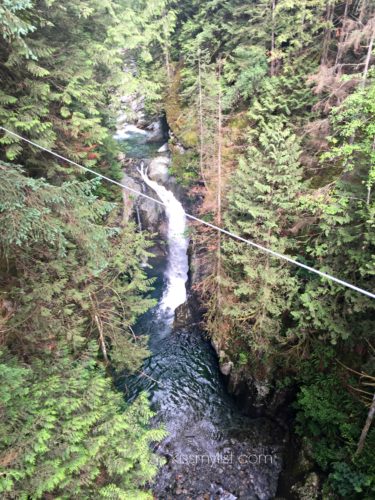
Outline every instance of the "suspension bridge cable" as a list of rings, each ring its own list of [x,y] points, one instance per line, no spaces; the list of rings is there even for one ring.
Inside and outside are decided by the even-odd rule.
[[[371,298],[375,299],[375,294],[369,291],[356,286],[346,281],[302,263],[292,258],[273,250],[247,239],[240,236],[232,232],[203,220],[185,212],[186,217],[191,220],[195,221],[222,233],[230,237],[271,255],[279,259],[284,260],[290,263],[338,284]],[[154,202],[160,205],[165,206],[163,202],[134,189],[106,176],[80,164],[61,155],[4,127],[0,125],[0,129],[9,134],[23,141],[64,161],[96,176],[131,192]]]

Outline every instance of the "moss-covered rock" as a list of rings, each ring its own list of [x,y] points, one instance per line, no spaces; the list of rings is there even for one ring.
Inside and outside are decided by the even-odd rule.
[[[176,67],[169,89],[168,95],[165,102],[165,109],[167,121],[170,128],[186,148],[196,148],[198,144],[197,120],[194,108],[190,106],[189,107],[183,103],[180,95],[181,79],[181,67]]]
[[[318,474],[313,471],[306,476],[304,480],[292,486],[291,491],[296,495],[299,500],[314,500],[319,498],[320,492],[320,482]]]

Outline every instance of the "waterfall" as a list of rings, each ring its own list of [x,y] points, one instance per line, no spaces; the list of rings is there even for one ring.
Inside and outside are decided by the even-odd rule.
[[[173,321],[175,309],[186,301],[186,289],[185,285],[188,277],[188,258],[187,254],[188,240],[185,233],[186,229],[186,217],[185,212],[180,202],[175,198],[174,194],[163,186],[156,182],[151,180],[141,165],[140,173],[145,183],[156,192],[158,196],[165,206],[165,210],[168,223],[168,239],[169,255],[168,264],[166,272],[167,285],[159,305],[159,313],[171,323]]]

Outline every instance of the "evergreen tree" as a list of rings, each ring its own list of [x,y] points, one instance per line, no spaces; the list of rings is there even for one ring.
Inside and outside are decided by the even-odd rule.
[[[141,233],[134,233],[134,227],[130,224],[124,228],[101,224],[102,217],[108,217],[114,205],[98,200],[93,193],[94,183],[70,182],[58,187],[51,186],[44,181],[24,177],[21,170],[6,164],[0,164],[0,219],[4,228],[0,238],[1,261],[11,272],[5,275],[3,286],[7,291],[6,297],[13,305],[14,313],[9,321],[4,341],[15,351],[26,356],[58,351],[60,342],[68,345],[72,353],[78,354],[93,336],[97,337],[99,351],[104,358],[108,356],[107,352],[112,346],[114,362],[131,370],[135,370],[146,353],[145,338],[135,340],[130,329],[138,315],[146,311],[155,302],[142,296],[149,288],[149,283],[139,263],[148,256],[146,249],[148,244]]]
[[[57,187],[40,180],[25,177],[20,168],[0,163],[0,218],[3,229],[0,240],[0,265],[4,271],[2,283],[0,343],[21,360],[21,364],[7,354],[1,365],[3,383],[0,398],[4,421],[0,434],[0,464],[2,468],[0,490],[5,498],[41,498],[48,493],[55,493],[64,498],[149,498],[148,494],[140,490],[156,472],[156,463],[148,448],[150,442],[163,436],[161,430],[148,430],[147,424],[151,416],[145,396],[124,411],[120,409],[122,397],[111,389],[109,380],[94,359],[99,356],[106,364],[111,360],[114,367],[135,371],[147,353],[146,338],[135,338],[130,327],[138,316],[154,303],[142,295],[149,290],[149,283],[140,267],[140,261],[148,256],[144,236],[135,232],[131,224],[122,229],[101,221],[114,216],[114,205],[96,198],[93,192],[95,182],[69,182]]]
[[[2,88],[0,95],[0,120],[4,126],[21,134],[48,148],[58,149],[60,153],[90,167],[97,166],[119,180],[121,173],[116,158],[116,147],[105,127],[110,121],[108,106],[114,95],[113,90],[124,84],[124,74],[122,70],[121,46],[113,43],[109,38],[110,28],[119,22],[116,13],[119,7],[117,3],[110,1],[100,7],[95,0],[79,4],[66,0],[62,7],[59,2],[20,2],[10,8],[3,7],[5,31],[0,39],[0,56],[2,63],[0,73]],[[63,178],[72,171],[52,157],[8,134],[0,139],[4,147],[3,159],[20,161],[33,175],[43,175],[55,180]],[[15,22],[20,22],[19,27],[7,28],[12,11],[17,14]]]
[[[92,359],[92,352],[82,353],[82,360],[73,362],[64,356],[50,364],[48,357],[26,368],[3,354],[0,366],[1,380],[0,397],[3,422],[0,431],[0,492],[3,499],[20,498],[43,498],[49,494],[65,499],[76,498],[89,499],[93,498],[130,499],[152,499],[151,495],[141,490],[157,471],[157,461],[150,451],[150,442],[163,438],[164,432],[159,429],[149,430],[148,425],[151,415],[145,394],[130,406],[124,405],[121,395],[112,389],[110,381],[99,366]]]
[[[298,217],[298,199],[301,188],[301,170],[299,159],[301,151],[296,136],[278,121],[260,133],[257,145],[250,146],[245,157],[241,157],[232,181],[232,189],[228,196],[228,206],[225,225],[233,232],[264,246],[288,255],[295,250],[296,244],[286,237],[287,232],[295,223]],[[242,352],[242,364],[251,358],[266,364],[266,357],[272,353],[282,339],[284,322],[298,288],[298,282],[288,264],[283,264],[274,258],[236,241],[228,239],[223,243],[224,275],[223,284],[226,300],[221,313],[216,309],[214,317],[220,322],[224,321],[227,325],[226,329],[229,343],[237,342],[237,357]],[[216,319],[211,328],[215,331]]]
[[[323,162],[333,162],[340,167],[340,174],[329,190],[306,200],[307,207],[318,220],[317,228],[318,232],[307,248],[309,257],[315,265],[334,275],[338,275],[363,288],[370,290],[374,289],[374,205],[372,188],[374,181],[374,151],[373,146],[374,126],[370,118],[374,112],[374,83],[365,89],[360,89],[347,98],[341,107],[334,110],[332,118],[334,135],[332,139],[333,144],[331,150],[323,156]],[[360,339],[371,339],[374,325],[371,319],[373,308],[372,301],[364,296],[330,283],[311,278],[306,285],[306,290],[300,297],[301,302],[294,314],[298,321],[298,325],[294,331],[308,343],[312,334],[335,344],[341,340],[351,339],[355,343]]]
[[[121,172],[108,128],[114,121],[114,99],[119,92],[143,94],[150,114],[165,109],[172,132],[173,172],[186,187],[197,181],[190,194],[198,199],[201,215],[259,243],[370,290],[374,287],[373,255],[374,125],[373,47],[375,43],[374,6],[372,1],[209,0],[175,0],[86,2],[19,0],[0,5],[0,81],[0,121],[11,129],[120,180]],[[120,415],[123,422],[132,422],[128,411],[108,402],[116,399],[94,358],[134,371],[146,353],[145,343],[132,335],[131,324],[152,302],[145,297],[150,285],[138,263],[147,256],[147,240],[131,226],[119,227],[117,206],[96,198],[117,199],[119,192],[80,177],[72,183],[72,169],[6,134],[1,137],[0,216],[4,229],[0,237],[2,281],[0,339],[5,351],[1,370],[13,391],[2,387],[2,405],[7,416],[23,423],[22,446],[11,426],[0,434],[0,464],[10,471],[1,484],[8,497],[55,494],[62,497],[143,498],[139,488],[152,476],[153,460],[145,449],[125,465],[120,439],[124,434],[141,447],[148,439],[142,418],[134,424],[141,441],[117,426],[119,457],[103,453],[109,445],[104,427]],[[255,250],[201,228],[193,235],[204,279],[197,286],[207,308],[207,327],[227,359],[234,361],[236,380],[267,379],[298,386],[296,429],[310,443],[314,459],[325,474],[323,495],[347,498],[373,498],[371,447],[375,436],[371,427],[372,392],[373,306],[369,299]],[[67,408],[60,393],[63,369],[74,400],[74,408]],[[84,391],[95,379],[99,397],[78,391],[73,376],[82,377]],[[35,430],[32,421],[37,413],[47,416],[45,425]],[[80,429],[70,439],[63,429],[71,429],[69,421]],[[65,453],[57,458],[52,446],[57,440]],[[40,362],[49,359],[52,372],[47,374]],[[176,155],[179,140],[187,151]],[[148,414],[141,400],[139,413]],[[23,164],[22,170],[4,161]]]

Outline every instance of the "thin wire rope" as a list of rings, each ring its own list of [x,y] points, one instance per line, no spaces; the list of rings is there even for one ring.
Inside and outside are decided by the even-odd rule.
[[[300,267],[310,272],[332,281],[340,285],[355,291],[368,297],[375,299],[375,294],[354,285],[346,281],[324,272],[302,263],[292,258],[254,242],[213,224],[185,212],[186,217],[222,233],[230,237],[253,247],[261,251]],[[163,202],[134,189],[106,176],[80,164],[61,155],[10,130],[0,125],[0,129],[29,144],[81,169],[107,181],[131,192],[154,202],[165,207],[166,206]]]

